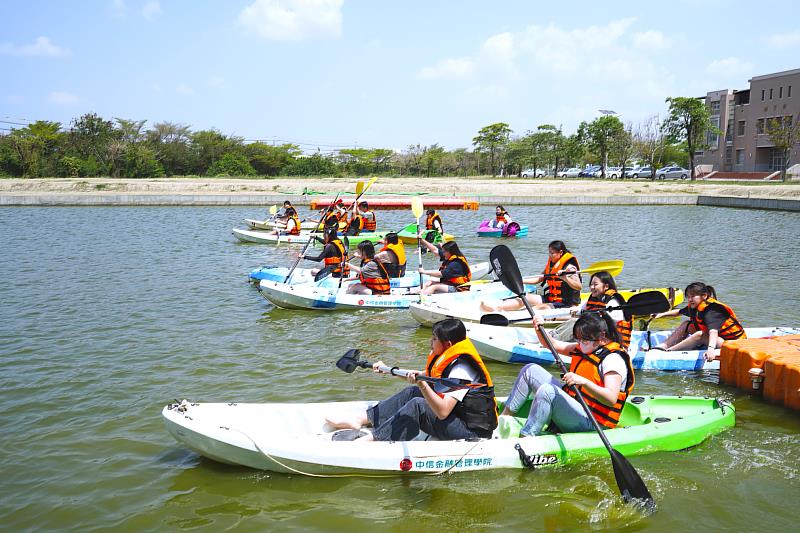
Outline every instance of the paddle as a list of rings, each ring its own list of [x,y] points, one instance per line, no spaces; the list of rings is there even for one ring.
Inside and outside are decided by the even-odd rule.
[[[606,260],[593,263],[588,267],[584,269],[569,273],[581,273],[592,274],[603,271],[607,271],[612,277],[614,277],[620,274],[624,265],[624,261],[620,260]],[[484,279],[467,282],[463,285],[485,284],[498,282],[501,280]]]
[[[296,268],[306,252],[308,248],[313,241],[315,237],[314,232],[312,232],[307,242],[304,246],[301,252],[298,256],[287,275],[283,282],[285,284],[288,282]],[[334,205],[340,196],[341,192],[337,192],[336,197],[332,200],[327,209]]]
[[[348,261],[349,245],[349,240],[346,234],[343,237],[344,256],[342,258],[340,275],[338,285],[338,289],[341,289],[343,280],[345,276],[345,271],[346,265]]]
[[[418,250],[418,267],[422,267],[421,250],[421,240],[419,234],[419,220],[423,213],[424,207],[421,197],[416,196],[412,198],[411,205],[412,211],[416,219],[416,226]],[[419,273],[420,281],[420,291],[423,286],[423,276],[421,272]]]
[[[435,378],[427,376],[421,374],[417,374],[416,379],[419,381],[425,381],[434,385],[435,392],[446,392],[453,390],[485,386],[485,384],[469,382],[468,380],[453,378]],[[337,368],[347,373],[353,373],[356,368],[372,369],[372,363],[360,359],[360,350],[356,349],[349,349],[336,363]],[[405,377],[413,371],[401,369],[397,367],[388,367],[382,365],[378,367],[379,372],[386,373],[392,375]]]
[[[670,305],[668,300],[664,294],[658,291],[648,291],[635,294],[624,304],[605,308],[604,311],[629,310],[631,315],[643,316],[663,312],[670,309]],[[480,323],[483,324],[505,327],[512,323],[525,322],[530,320],[529,318],[509,320],[505,315],[497,313],[492,313],[481,316]],[[598,312],[599,310],[582,311],[585,312]],[[569,310],[565,309],[563,311],[567,312]]]
[[[590,410],[579,388],[571,384],[573,391],[610,455],[617,484],[624,501],[640,500],[646,509],[653,510],[655,506],[654,500],[640,476],[626,458],[612,447],[606,436]],[[534,312],[524,295],[524,287],[517,263],[510,249],[504,245],[497,245],[490,252],[490,261],[496,274],[504,285],[522,299],[532,319]],[[549,337],[541,325],[537,327],[541,336],[545,341],[554,358],[561,368],[562,372],[566,374],[568,370],[556,351]]]

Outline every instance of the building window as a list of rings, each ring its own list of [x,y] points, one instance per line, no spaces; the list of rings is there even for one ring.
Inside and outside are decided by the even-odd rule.
[[[720,101],[711,101],[710,104],[710,111],[711,115],[718,115],[720,111]]]
[[[783,154],[782,150],[772,148],[770,151],[769,170],[772,171],[781,170],[785,165]]]
[[[773,88],[770,88],[769,91],[769,99],[772,100],[773,98]]]
[[[745,133],[745,121],[738,121],[737,130],[737,136],[743,136]]]
[[[744,150],[742,149],[737,149],[736,152],[736,165],[743,165],[744,163]]]
[[[779,88],[779,96],[777,97],[782,98],[783,96],[783,88],[781,85]]]
[[[764,134],[765,132],[765,120],[766,119],[762,118],[757,120],[756,125],[756,130],[757,134]]]
[[[791,85],[788,86],[787,97],[791,97],[792,87]]]
[[[765,99],[765,90],[762,89],[761,94],[761,101],[764,101]]]

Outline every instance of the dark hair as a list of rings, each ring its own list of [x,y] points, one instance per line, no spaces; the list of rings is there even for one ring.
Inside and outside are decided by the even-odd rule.
[[[507,212],[505,208],[501,205],[497,205],[496,208],[497,210],[498,208],[504,213],[506,213]]]
[[[285,212],[285,215],[290,217],[295,215],[297,214],[296,210],[292,207],[288,207]]]
[[[454,344],[466,339],[466,329],[462,321],[458,319],[449,318],[437,322],[433,325],[432,332],[432,336],[442,342],[450,342]]]
[[[399,240],[397,233],[393,232],[390,232],[385,235],[386,242],[389,244],[397,244]]]
[[[368,208],[368,202],[366,201],[362,201],[359,203],[359,207]]]
[[[332,226],[325,229],[324,235],[324,239],[325,243],[329,243],[334,241],[338,239],[338,228]]]
[[[463,256],[458,246],[455,241],[450,241],[443,244],[442,247],[443,250],[446,251],[452,255]]]
[[[374,258],[375,253],[375,249],[373,243],[367,240],[364,240],[358,244],[358,248],[361,252],[363,258],[364,257],[370,259]]]
[[[716,293],[714,288],[701,282],[693,282],[686,287],[684,292],[686,296],[693,295],[704,295],[710,298],[716,299]]]
[[[565,253],[569,252],[564,242],[560,240],[554,240],[549,243],[548,248],[549,249],[553,249],[560,252]]]
[[[427,209],[426,212],[426,214],[431,215],[435,214],[435,209]]]
[[[577,339],[596,340],[603,336],[612,342],[621,343],[621,337],[616,327],[616,323],[606,311],[602,310],[600,312],[584,313],[579,316],[575,323],[573,330],[573,336]]]
[[[285,200],[283,204],[285,208],[286,207],[292,207],[291,201],[287,200]]]
[[[612,276],[606,271],[599,271],[592,275],[590,279],[598,278],[603,284],[607,285],[610,289],[617,290],[616,284]]]

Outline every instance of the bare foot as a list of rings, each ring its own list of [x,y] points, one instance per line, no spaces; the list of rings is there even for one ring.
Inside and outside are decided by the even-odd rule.
[[[369,422],[365,415],[362,417],[342,418],[326,417],[326,422],[335,429],[360,429]]]
[[[496,308],[487,304],[485,301],[481,301],[479,306],[480,310],[488,312],[492,312],[496,311]]]

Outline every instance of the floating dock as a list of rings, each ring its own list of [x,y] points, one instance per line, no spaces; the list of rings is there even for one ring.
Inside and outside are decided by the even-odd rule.
[[[448,209],[475,210],[479,209],[479,202],[474,200],[465,200],[467,199],[421,196],[425,208]],[[410,209],[413,196],[406,197],[376,198],[366,198],[362,197],[361,200],[367,201],[370,207],[380,210],[389,210]],[[314,198],[310,203],[310,209],[315,210],[322,209],[328,206],[334,199],[334,197],[322,197]],[[350,205],[355,199],[355,197],[349,196],[341,197],[345,205]]]
[[[800,411],[800,335],[788,335],[779,337],[758,339],[748,339],[724,342],[720,355],[720,382],[753,392],[760,392],[765,400]]]

